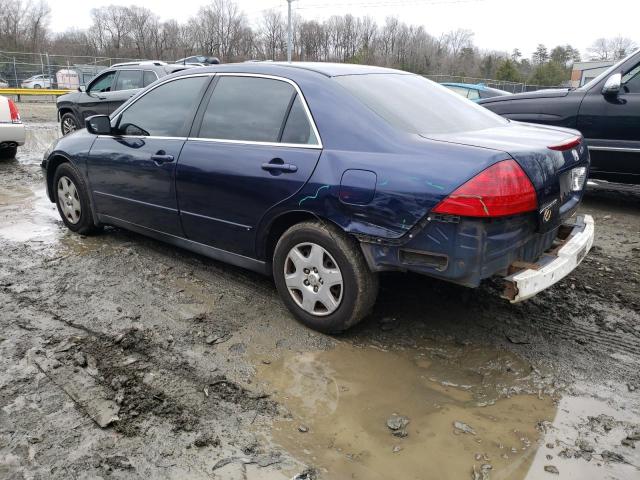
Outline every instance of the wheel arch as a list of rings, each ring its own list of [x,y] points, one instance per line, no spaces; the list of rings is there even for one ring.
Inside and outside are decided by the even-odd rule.
[[[64,163],[71,163],[71,160],[67,157],[61,154],[56,154],[47,161],[46,177],[47,195],[51,202],[55,202],[54,194],[53,181],[55,172],[59,166]]]
[[[71,106],[70,105],[66,105],[58,108],[58,122],[60,122],[65,114],[69,113],[73,115],[77,122],[77,116],[75,112]]]
[[[54,191],[55,189],[53,184],[55,173],[59,166],[66,163],[71,164],[82,178],[87,186],[88,192],[87,191],[90,208],[94,219],[93,223],[97,228],[100,224],[97,219],[97,214],[94,201],[89,184],[85,175],[80,171],[75,163],[68,157],[60,153],[56,153],[52,157],[48,159],[46,171],[46,185],[47,195],[51,202],[55,204]]]
[[[336,223],[328,219],[306,210],[295,210],[282,213],[274,218],[264,227],[263,234],[260,238],[264,238],[264,241],[258,243],[258,258],[264,258],[268,263],[272,261],[276,245],[282,234],[292,226],[305,221],[310,221],[317,220],[329,224],[349,236],[353,237]]]

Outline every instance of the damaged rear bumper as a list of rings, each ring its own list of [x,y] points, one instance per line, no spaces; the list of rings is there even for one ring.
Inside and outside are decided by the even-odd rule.
[[[550,250],[544,253],[537,262],[529,264],[512,265],[520,270],[504,278],[506,286],[502,297],[516,303],[528,299],[561,280],[576,268],[584,258],[592,246],[594,239],[594,221],[591,215],[579,215],[572,224],[565,224],[562,228],[559,242]]]

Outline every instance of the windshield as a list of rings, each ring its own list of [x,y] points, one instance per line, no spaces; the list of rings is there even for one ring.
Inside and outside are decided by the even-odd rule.
[[[371,109],[395,127],[410,133],[425,134],[436,134],[480,130],[505,125],[508,121],[446,88],[415,74],[385,74],[351,75],[336,77],[336,81]]]
[[[590,89],[598,83],[604,78],[608,76],[613,72],[620,69],[620,66],[630,58],[640,52],[640,50],[637,50],[618,62],[590,81],[581,87],[577,88],[577,90],[582,91],[586,91]]]

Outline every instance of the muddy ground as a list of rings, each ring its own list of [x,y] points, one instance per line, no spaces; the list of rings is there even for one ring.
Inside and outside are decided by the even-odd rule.
[[[384,275],[376,309],[370,318],[340,338],[321,335],[298,325],[280,303],[271,280],[113,227],[92,238],[68,233],[45,194],[39,165],[44,148],[56,137],[55,112],[22,104],[22,115],[29,122],[29,140],[16,159],[0,164],[0,479],[170,478],[175,479],[545,479],[638,479],[640,470],[640,191],[591,190],[581,210],[595,216],[597,237],[593,250],[571,277],[528,302],[513,306],[500,299],[493,283],[473,291],[413,275]]]

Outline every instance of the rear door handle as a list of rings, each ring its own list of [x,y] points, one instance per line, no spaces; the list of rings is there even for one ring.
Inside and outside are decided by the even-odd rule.
[[[267,171],[276,172],[280,172],[291,173],[295,172],[299,169],[296,165],[284,163],[273,163],[262,163],[262,169]]]
[[[162,151],[159,152],[151,156],[151,160],[152,160],[157,164],[169,163],[174,161],[174,156],[172,155],[166,154]]]

